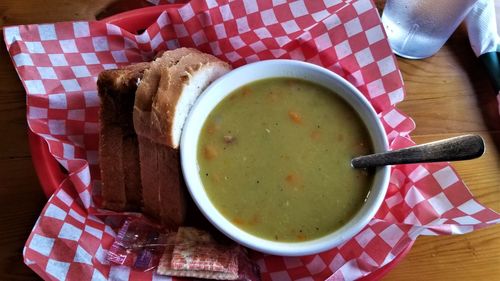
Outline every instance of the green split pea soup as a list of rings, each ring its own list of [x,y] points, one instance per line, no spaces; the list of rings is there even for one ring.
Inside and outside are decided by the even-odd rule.
[[[354,109],[331,90],[307,81],[291,78],[272,78],[254,82],[237,89],[218,104],[205,121],[198,144],[197,156],[203,185],[212,203],[225,217],[242,230],[268,240],[295,242],[310,240],[324,236],[338,229],[357,213],[365,200],[373,181],[373,171],[354,169],[349,164],[354,156],[372,153],[372,144],[366,127]]]

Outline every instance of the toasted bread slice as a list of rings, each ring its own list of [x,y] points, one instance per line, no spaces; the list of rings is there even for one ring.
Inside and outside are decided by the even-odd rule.
[[[158,133],[155,133],[150,125],[151,119],[151,113],[153,98],[156,96],[161,76],[161,69],[167,69],[178,62],[184,56],[191,53],[200,52],[194,49],[180,48],[173,51],[167,51],[151,63],[151,67],[145,72],[136,93],[135,103],[133,117],[135,130],[139,136],[139,140],[141,167],[141,178],[143,186],[143,211],[153,218],[160,219],[161,208],[160,205],[160,176],[165,176],[166,172],[161,175],[159,168],[162,161],[163,148],[157,144],[154,140],[158,140]],[[177,182],[179,171],[174,171],[173,175],[169,175],[173,178],[173,182]],[[179,210],[179,216],[184,217],[184,210]],[[179,198],[183,195],[173,195],[172,198]],[[182,206],[182,202],[174,204]],[[178,200],[183,201],[182,197]]]
[[[151,216],[159,218],[163,225],[174,227],[181,225],[185,216],[185,191],[182,183],[178,149],[180,134],[189,110],[196,99],[209,83],[230,70],[230,66],[214,57],[193,49],[181,48],[171,51],[167,51],[159,58],[154,61],[150,69],[146,71],[137,91],[133,115],[134,127],[139,137],[139,143],[141,170],[141,178],[143,185],[144,212]]]
[[[100,115],[100,143],[99,151],[102,186],[103,207],[114,211],[139,210],[142,201],[140,177],[139,155],[136,135],[133,126],[132,115],[138,81],[140,80],[144,71],[149,67],[149,63],[139,63],[119,69],[102,71],[97,80],[98,92],[101,100]]]

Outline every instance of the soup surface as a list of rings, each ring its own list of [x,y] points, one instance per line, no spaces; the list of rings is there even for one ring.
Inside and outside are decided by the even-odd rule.
[[[371,171],[352,169],[349,162],[353,157],[372,152],[372,146],[367,129],[355,111],[342,99],[326,88],[303,80],[288,78],[273,78],[258,81],[238,89],[223,100],[211,113],[203,126],[198,145],[198,159],[201,178],[209,198],[220,212],[241,229],[264,239],[289,242],[309,240],[329,234],[347,222],[360,209],[372,184],[373,175]]]

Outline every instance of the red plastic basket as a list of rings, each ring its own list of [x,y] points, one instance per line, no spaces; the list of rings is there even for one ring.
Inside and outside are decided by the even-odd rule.
[[[29,129],[28,135],[33,164],[42,188],[47,197],[49,198],[67,176],[62,167],[52,155],[49,150],[48,146],[44,139],[34,133]],[[114,24],[132,33],[135,33],[144,29],[154,23],[158,16],[164,11],[170,9],[178,9],[183,4],[168,4],[138,9],[118,14],[102,20],[102,21]],[[413,242],[404,250],[391,262],[361,279],[362,281],[375,280],[379,280],[397,265],[406,255],[410,250],[413,244]]]

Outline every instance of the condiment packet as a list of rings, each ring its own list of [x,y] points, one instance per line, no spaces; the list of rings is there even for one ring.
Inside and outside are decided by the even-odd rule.
[[[140,218],[128,218],[123,223],[118,232],[112,245],[107,253],[107,260],[111,263],[132,268],[141,271],[148,271],[154,269],[161,275],[183,277],[187,277],[207,279],[253,281],[260,280],[259,268],[247,257],[246,252],[242,247],[236,244],[224,245],[216,242],[208,232],[191,227],[180,227],[177,232],[167,232],[160,227]]]
[[[121,265],[125,265],[138,270],[147,271],[156,268],[160,258],[167,244],[169,235],[174,237],[175,233],[168,233],[159,227],[147,222],[143,219],[133,218],[128,218],[123,224],[116,236],[115,240],[107,253],[107,260],[113,263]]]
[[[223,280],[235,280],[239,278],[238,269],[239,264],[238,257],[240,250],[240,246],[236,245],[221,245],[216,243],[207,232],[188,227],[180,227],[175,237],[170,240],[174,242],[174,246],[167,247],[161,259],[157,272],[162,275],[201,278]]]

